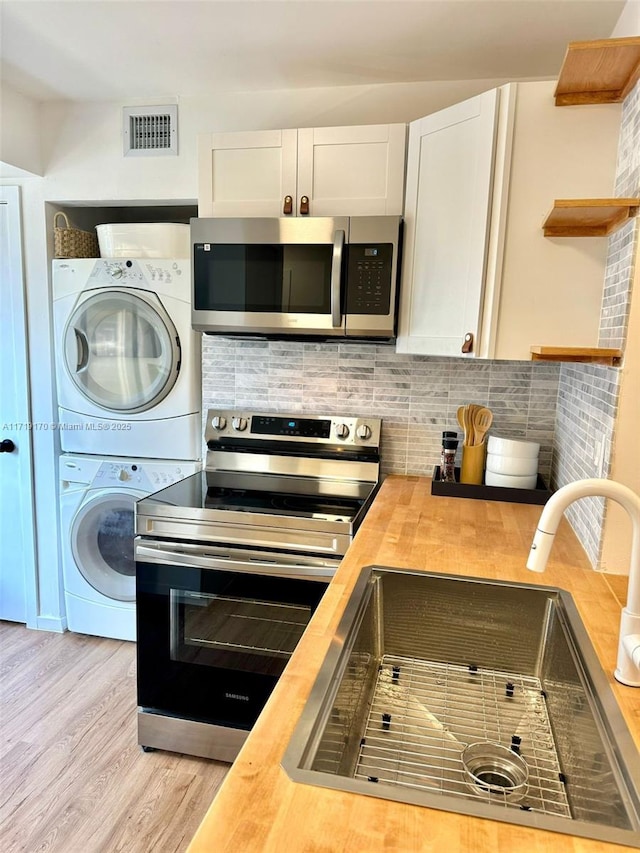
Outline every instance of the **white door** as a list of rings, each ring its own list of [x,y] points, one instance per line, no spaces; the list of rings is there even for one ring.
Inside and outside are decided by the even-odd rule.
[[[90,294],[77,306],[69,320],[64,335],[64,358],[66,370],[78,389],[88,400],[111,412],[132,413],[146,411],[159,403],[169,392],[176,382],[181,360],[179,339],[173,323],[156,298],[151,299],[128,290],[108,289]]]
[[[216,216],[235,217],[279,217],[285,215],[285,199],[290,198],[291,215],[295,215],[297,143],[297,131],[293,129],[267,131],[216,133],[199,136],[199,185],[198,212],[200,217]]]
[[[399,352],[450,356],[463,354],[462,347],[469,332],[477,340],[481,317],[493,178],[493,164],[498,111],[499,90],[493,90],[411,123],[409,130],[402,295],[397,346]],[[475,355],[475,345],[468,355]]]
[[[32,459],[28,363],[27,359],[25,297],[22,263],[22,244],[19,188],[15,187],[0,187],[0,443],[0,529],[0,619],[21,622],[27,622],[25,586],[27,574],[34,572],[35,558]]]
[[[69,535],[74,560],[77,568],[87,582],[99,593],[115,601],[135,601],[135,560],[134,556],[135,512],[136,501],[144,497],[144,493],[130,490],[125,492],[99,492],[82,505],[74,518]]]
[[[403,206],[406,124],[392,124],[298,129],[298,185],[297,211],[300,215],[301,198],[309,198],[309,214],[318,216],[359,215],[401,215]]]

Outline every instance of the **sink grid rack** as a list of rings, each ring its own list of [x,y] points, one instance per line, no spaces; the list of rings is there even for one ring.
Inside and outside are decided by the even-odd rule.
[[[382,659],[355,770],[354,778],[485,801],[507,807],[538,811],[568,818],[572,817],[547,711],[544,692],[539,679],[518,674],[386,655]],[[513,796],[508,790],[477,787],[467,773],[462,757],[465,747],[474,742],[492,742],[511,748],[525,760],[529,771],[528,786],[524,795]]]

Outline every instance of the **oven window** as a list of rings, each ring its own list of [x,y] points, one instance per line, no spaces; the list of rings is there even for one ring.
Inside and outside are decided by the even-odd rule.
[[[196,310],[280,313],[330,314],[332,246],[323,244],[313,245],[250,245],[212,244],[208,251],[194,251],[194,298]]]
[[[310,605],[252,598],[184,591],[171,589],[171,658],[176,661],[274,676],[281,674],[301,637],[312,615],[312,609]]]

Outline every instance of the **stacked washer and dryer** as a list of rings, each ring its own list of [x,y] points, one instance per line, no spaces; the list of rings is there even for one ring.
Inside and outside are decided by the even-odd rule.
[[[53,299],[60,438],[60,535],[67,621],[70,631],[127,640],[136,639],[135,601],[134,522],[136,501],[201,469],[201,335],[191,329],[190,266],[188,260],[126,257],[53,261]]]

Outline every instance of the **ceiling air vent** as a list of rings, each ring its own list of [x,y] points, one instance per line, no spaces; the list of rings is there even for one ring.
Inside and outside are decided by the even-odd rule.
[[[155,107],[139,107],[123,108],[123,118],[124,156],[135,156],[177,155],[177,105]]]

